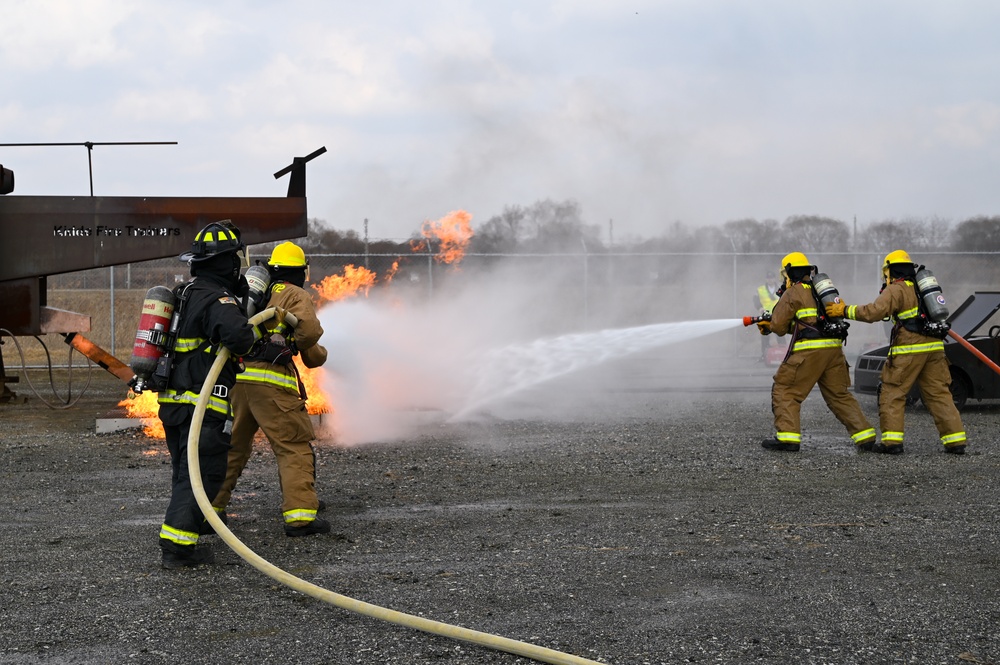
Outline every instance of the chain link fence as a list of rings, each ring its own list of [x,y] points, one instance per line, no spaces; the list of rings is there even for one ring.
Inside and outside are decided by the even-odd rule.
[[[432,254],[310,254],[311,284],[316,285],[329,276],[343,274],[346,266],[362,267],[376,274],[376,290],[384,289],[415,304],[450,298],[464,289],[499,283],[509,285],[542,324],[535,332],[546,335],[677,321],[730,318],[759,313],[754,297],[768,272],[776,272],[783,254],[583,252],[575,253],[525,254],[466,254],[458,264],[443,264]],[[53,276],[48,279],[47,305],[91,315],[92,329],[83,333],[92,341],[127,363],[144,294],[153,285],[171,285],[188,279],[187,267],[175,259],[160,260]],[[925,252],[913,258],[931,269],[939,279],[953,311],[971,292],[1000,290],[1000,253]],[[810,253],[809,259],[832,278],[847,303],[868,303],[878,295],[883,253]],[[849,356],[887,340],[884,325],[853,324],[848,344]],[[760,354],[756,331],[739,330],[720,342],[720,352],[742,355]],[[53,352],[55,364],[63,364],[55,350],[62,341],[59,335],[47,335],[40,339]],[[38,345],[27,344],[29,363],[45,362],[45,355]],[[19,363],[7,353],[7,366],[15,369]],[[86,363],[77,356],[74,363]]]

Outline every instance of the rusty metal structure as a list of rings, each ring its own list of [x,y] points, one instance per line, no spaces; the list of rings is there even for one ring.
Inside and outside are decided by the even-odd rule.
[[[294,158],[292,163],[274,174],[275,179],[290,174],[286,197],[165,197],[19,196],[10,194],[14,187],[13,172],[0,166],[2,185],[0,199],[0,335],[27,336],[55,333],[76,337],[91,330],[91,315],[47,307],[46,297],[48,276],[176,256],[189,249],[195,233],[210,222],[228,218],[241,230],[242,238],[249,245],[307,236],[306,163],[327,151],[321,148],[306,156]],[[18,380],[5,374],[0,348],[0,401],[8,401],[12,394],[7,385]]]

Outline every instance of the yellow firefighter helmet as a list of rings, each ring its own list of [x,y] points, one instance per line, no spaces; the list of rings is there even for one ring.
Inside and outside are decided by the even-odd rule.
[[[906,251],[902,250],[894,250],[886,255],[882,267],[882,274],[885,282],[889,282],[890,265],[906,264],[913,265],[913,261]]]
[[[793,252],[788,254],[782,259],[781,264],[783,269],[790,267],[812,267],[807,257],[802,252]]]
[[[791,286],[792,281],[788,274],[788,270],[792,268],[815,268],[804,254],[800,252],[793,252],[788,254],[782,259],[780,273],[787,289]]]
[[[307,262],[304,251],[298,246],[290,241],[286,241],[276,246],[272,252],[267,265],[274,267],[303,267],[307,266]]]

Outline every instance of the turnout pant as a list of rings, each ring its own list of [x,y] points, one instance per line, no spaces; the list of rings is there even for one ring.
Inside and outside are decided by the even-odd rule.
[[[170,500],[160,532],[161,546],[172,547],[169,543],[182,546],[195,545],[206,521],[194,496],[187,458],[188,452],[188,442],[194,407],[187,405],[162,405],[158,414],[164,426],[166,441],[172,464],[172,490]],[[226,477],[226,467],[230,444],[227,421],[223,418],[206,414],[200,430],[198,445],[201,478],[207,497],[212,501]]]
[[[818,383],[823,398],[829,409],[844,426],[855,444],[865,443],[874,439],[877,434],[863,413],[856,399],[850,391],[850,376],[846,359],[840,347],[829,347],[793,352],[777,370],[772,388],[772,407],[777,440],[789,443],[801,443],[800,405]]]
[[[904,436],[904,414],[906,397],[916,382],[919,386],[921,399],[933,418],[942,443],[946,445],[966,444],[966,436],[958,409],[955,405],[950,391],[951,377],[946,355],[942,350],[933,352],[896,355],[890,356],[883,368],[881,376],[882,383],[879,398],[880,423],[883,442],[887,445],[902,444]]]
[[[315,488],[315,457],[311,442],[314,437],[314,431],[303,400],[297,395],[278,387],[239,381],[230,393],[235,417],[226,477],[213,504],[218,509],[225,509],[239,478],[252,453],[253,439],[258,429],[263,430],[275,455],[282,495],[282,513],[286,523],[296,525],[315,519],[319,503]]]

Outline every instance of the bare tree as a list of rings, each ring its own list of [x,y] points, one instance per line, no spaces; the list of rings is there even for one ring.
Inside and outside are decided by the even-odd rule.
[[[484,253],[506,253],[515,251],[520,243],[524,238],[524,227],[527,214],[526,209],[520,206],[505,206],[501,214],[493,216],[477,230],[470,243],[470,251]]]
[[[733,251],[744,253],[753,253],[774,251],[775,245],[780,240],[781,232],[777,220],[765,220],[761,222],[750,218],[726,222],[723,226],[722,232],[729,240]]]
[[[831,252],[847,251],[850,234],[849,229],[846,223],[832,218],[812,215],[789,216],[783,224],[784,240],[786,244],[795,244],[800,251]]]
[[[501,215],[492,217],[476,231],[471,244],[472,251],[485,253],[523,251],[533,252],[556,251],[580,252],[584,245],[591,251],[603,249],[598,226],[585,224],[582,220],[581,209],[578,203],[570,200],[559,202],[544,199],[527,207],[515,206],[506,207]]]
[[[964,221],[958,224],[953,231],[953,249],[960,251],[1000,251],[1000,216],[978,216]]]
[[[856,249],[887,253],[894,249],[905,249],[909,251],[922,251],[942,249],[948,236],[950,223],[945,219],[935,216],[928,218],[918,218],[910,217],[899,220],[885,220],[871,224],[860,234]]]

